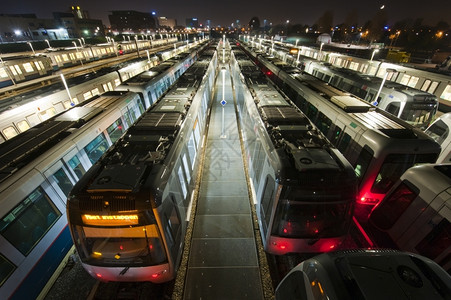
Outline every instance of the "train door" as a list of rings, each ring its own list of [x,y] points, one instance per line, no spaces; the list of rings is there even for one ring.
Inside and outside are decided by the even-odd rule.
[[[262,237],[265,244],[268,233],[268,228],[270,228],[270,222],[272,213],[274,209],[274,203],[276,192],[276,186],[275,181],[272,177],[268,175],[265,183],[261,199],[257,204],[257,213],[259,216]]]
[[[450,194],[446,191],[441,195],[446,194],[445,204],[437,211],[433,218],[429,220],[425,227],[429,227],[430,231],[426,236],[418,232],[413,236],[417,237],[424,237],[415,247],[415,249],[418,253],[435,261],[445,269],[449,273],[451,270],[451,222],[450,224],[451,216],[451,201]]]
[[[75,178],[70,172],[67,166],[63,164],[62,160],[58,160],[58,161],[44,172],[44,175],[60,197],[65,202],[70,191],[76,182]]]
[[[179,258],[181,257],[181,252],[183,248],[182,224],[182,220],[177,202],[173,194],[170,194],[168,198],[163,201],[164,205],[163,212],[163,229],[166,236],[166,240],[168,248],[173,259],[175,266],[177,266],[179,262]]]
[[[90,167],[91,165],[88,158],[83,155],[84,150],[78,151],[78,149],[74,148],[67,154],[63,157],[63,160],[68,168],[70,174],[74,177],[76,183],[82,176],[83,176]]]

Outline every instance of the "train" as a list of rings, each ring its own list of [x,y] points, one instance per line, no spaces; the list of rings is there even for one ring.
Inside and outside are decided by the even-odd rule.
[[[451,163],[451,137],[450,133],[451,123],[451,113],[445,113],[436,119],[425,131],[425,133],[432,137],[435,141],[441,145],[442,149],[440,155],[435,163]]]
[[[100,70],[65,80],[61,83],[42,87],[36,90],[3,99],[0,106],[0,144],[8,140],[55,115],[64,111],[95,96],[114,89],[123,82],[136,75],[155,66],[162,61],[180,53],[190,47],[197,47],[192,44],[188,46],[183,45],[179,48],[168,50],[160,54],[149,59],[148,58],[134,59],[117,65],[113,67],[104,68]]]
[[[439,102],[436,96],[427,92],[400,84],[393,79],[398,74],[389,68],[382,78],[362,73],[355,70],[341,67],[337,67],[328,63],[305,57],[296,60],[284,52],[274,51],[266,59],[271,60],[272,56],[279,58],[278,63],[280,68],[291,68],[296,65],[300,70],[320,79],[337,88],[350,93],[386,111],[411,124],[424,130],[433,121],[438,110]]]
[[[325,253],[303,261],[291,270],[277,286],[275,293],[275,300],[296,299],[304,299],[308,300],[321,299],[337,300],[346,299],[451,299],[451,276],[444,271],[440,266],[426,257],[412,253],[386,249],[373,249],[369,250],[357,249]]]
[[[387,195],[372,211],[369,218],[370,224],[389,236],[398,249],[416,253],[427,257],[443,267],[451,275],[451,197],[449,193],[451,186],[451,164],[447,164],[426,164],[412,167],[403,174]]]
[[[232,81],[236,91],[238,108],[251,184],[264,250],[271,255],[281,255],[293,253],[314,253],[330,251],[339,247],[349,232],[357,193],[357,181],[353,168],[345,158],[301,111],[270,82],[256,65],[240,50],[232,50]]]
[[[85,103],[81,104],[34,127],[13,139],[0,144],[0,206],[1,210],[0,233],[0,260],[2,267],[0,282],[0,299],[34,299],[51,284],[49,280],[66,255],[71,254],[70,250],[73,244],[67,224],[66,209],[66,200],[70,191],[75,184],[106,151],[109,147],[119,139],[126,131],[153,103],[147,106],[142,94],[126,91],[110,91],[94,97]],[[173,76],[179,68],[186,68],[192,60],[191,56],[187,56],[165,70],[160,70],[163,74],[149,79],[153,84],[148,85],[149,89],[168,82],[172,83],[177,79]]]
[[[388,80],[396,82],[408,87],[427,92],[436,96],[439,101],[439,110],[445,112],[451,112],[451,84],[449,80],[450,72],[442,72],[432,69],[422,69],[410,64],[396,64],[380,60],[375,60],[368,58],[362,58],[340,53],[325,50],[320,47],[318,48],[303,46],[294,46],[289,43],[274,42],[274,47],[278,47],[282,53],[284,60],[295,62],[300,60],[299,57],[309,58],[328,63],[336,67],[350,69],[364,74],[383,78],[389,70],[391,74]],[[272,44],[270,40],[262,39],[262,43],[253,43],[255,48],[264,49],[270,51]],[[242,37],[241,41],[250,40]]]
[[[372,207],[379,203],[393,185],[408,168],[421,163],[435,163],[441,151],[440,145],[422,131],[392,115],[356,97],[343,92],[307,74],[279,69],[277,65],[267,59],[262,55],[257,56],[248,48],[244,47],[254,58],[262,69],[285,93],[317,127],[340,151],[352,165],[357,176],[359,185],[356,207],[356,217],[362,221],[366,219]]]
[[[195,186],[195,180],[207,124],[207,112],[211,104],[213,86],[218,65],[216,46],[212,45],[208,52],[200,54],[198,60],[186,71],[166,94],[145,113],[107,153],[81,178],[70,192],[67,202],[67,215],[70,231],[82,265],[89,274],[100,281],[148,281],[156,283],[166,282],[175,278],[182,255],[190,204]]]
[[[0,70],[0,88],[10,87],[29,80],[47,76],[52,74],[56,71],[66,68],[107,58],[113,57],[119,54],[125,54],[139,51],[143,51],[167,44],[177,43],[177,37],[172,38],[155,40],[140,40],[132,42],[126,41],[115,43],[106,43],[95,45],[88,45],[82,44],[78,47],[54,48],[50,47],[34,55],[2,55]]]
[[[353,70],[338,68],[322,63],[312,62],[306,64],[303,68],[304,71],[326,82],[335,87],[352,94],[386,111],[411,124],[424,130],[433,121],[438,110],[438,100],[435,95],[402,85],[393,81],[386,81],[379,77],[367,75],[363,75]]]

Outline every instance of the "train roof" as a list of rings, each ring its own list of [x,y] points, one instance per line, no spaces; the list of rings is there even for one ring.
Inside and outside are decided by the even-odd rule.
[[[94,167],[89,171],[94,178],[88,181],[80,180],[78,188],[83,189],[87,192],[116,191],[138,191],[151,173],[156,172],[161,168],[171,149],[184,120],[194,96],[209,65],[195,62],[188,70],[192,68],[199,68],[199,65],[203,66],[204,73],[197,72],[190,75],[183,74],[171,89],[139,119],[135,123],[114,145]],[[192,78],[198,76],[196,80],[186,80],[187,76]]]
[[[0,182],[7,178],[19,169],[23,167],[38,155],[49,149],[63,139],[71,134],[73,129],[79,128],[104,110],[97,107],[75,107],[50,120],[42,123],[20,134],[13,139],[8,140],[0,145]]]
[[[339,170],[343,167],[343,164],[338,162],[329,149],[335,148],[312,124],[308,118],[276,89],[263,74],[260,70],[251,72],[243,73],[246,83],[253,97],[259,113],[271,140],[276,149],[282,149],[285,151],[279,152],[281,160],[289,164],[294,170],[303,171],[310,169],[325,169],[330,170],[334,169]],[[244,70],[252,69],[250,61],[240,60],[238,63],[240,67],[244,66]],[[284,157],[290,158],[288,161]]]

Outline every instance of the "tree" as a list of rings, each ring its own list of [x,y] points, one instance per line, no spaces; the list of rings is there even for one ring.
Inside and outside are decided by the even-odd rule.
[[[250,31],[254,33],[260,31],[260,22],[258,17],[255,17],[251,18],[251,19],[249,23]]]
[[[333,26],[333,20],[334,16],[333,11],[329,10],[328,10],[320,17],[316,23],[319,32],[322,33],[330,33]]]

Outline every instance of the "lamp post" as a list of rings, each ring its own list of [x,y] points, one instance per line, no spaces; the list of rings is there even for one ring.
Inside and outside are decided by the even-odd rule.
[[[76,104],[74,103],[69,90],[64,76],[61,72],[60,76],[62,80],[65,87],[65,89],[69,97],[70,102],[71,106],[73,106]]]
[[[34,56],[36,54],[32,45],[30,42],[27,42],[27,43],[30,47],[33,53]]]
[[[372,53],[370,61],[374,61],[373,60],[375,53],[379,52],[379,49],[374,49]]]
[[[321,61],[322,49],[322,48],[324,44],[323,41],[320,46],[319,58]]]
[[[295,47],[297,47],[299,39],[296,39]]]
[[[226,68],[224,67],[223,66],[221,70],[223,82],[222,101],[221,100],[222,108],[222,132],[220,138],[225,138],[227,137],[225,134],[225,124],[224,115],[225,115],[224,111],[224,107],[226,103],[225,98],[225,78]]]
[[[393,69],[387,68],[379,89],[372,103],[374,105],[378,105],[378,98],[384,85],[384,84],[389,73],[394,73],[398,71],[395,69]]]
[[[81,40],[83,41],[83,45],[85,45],[85,40],[82,36]]]

